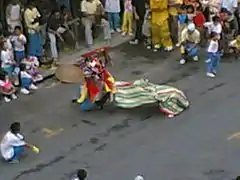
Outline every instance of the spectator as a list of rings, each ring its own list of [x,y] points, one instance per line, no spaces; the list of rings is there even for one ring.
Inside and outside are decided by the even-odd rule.
[[[225,9],[233,14],[234,14],[237,9],[238,5],[238,0],[222,0],[222,8]]]
[[[105,10],[108,14],[108,20],[110,24],[111,31],[112,33],[116,30],[117,32],[121,32],[120,25],[120,0],[106,0],[105,3]]]
[[[208,38],[212,32],[213,34],[213,32],[218,34],[219,35],[219,39],[222,32],[222,26],[220,22],[220,18],[217,16],[215,16],[213,17],[211,22],[208,22],[204,23],[204,25],[207,29],[208,31],[207,30],[208,34]]]
[[[10,4],[7,6],[6,11],[6,19],[8,27],[8,30],[11,32],[13,32],[15,27],[18,26],[22,27],[22,11],[23,9],[19,1],[20,0],[11,0]]]
[[[29,48],[28,46],[29,54],[30,56],[34,56],[38,57],[39,60],[42,54],[42,48],[41,37],[39,32],[40,28],[39,23],[39,19],[41,16],[38,10],[35,6],[31,0],[28,4],[28,6],[24,13],[24,18],[27,30],[29,43]]]
[[[130,44],[135,45],[140,43],[143,39],[142,28],[144,20],[144,18],[146,10],[145,4],[145,0],[132,0],[133,11],[134,13],[134,17],[136,21],[136,33],[134,39],[129,42]]]
[[[104,39],[109,41],[111,38],[110,25],[108,21],[104,18],[103,19],[104,11],[103,6],[99,0],[83,0],[81,3],[81,11],[83,15],[82,22],[85,28],[85,37],[88,47],[91,47],[93,44],[93,40],[92,29],[93,25],[97,25],[97,23],[101,23],[99,24],[103,27]],[[98,20],[97,17],[101,17],[99,19],[100,22],[96,21]]]
[[[145,46],[148,48],[146,49],[151,49],[151,43],[152,45],[151,40],[151,12],[150,8],[148,4],[146,4],[146,11],[144,19],[143,27],[142,28],[142,32],[144,36],[145,40]]]
[[[5,102],[9,102],[13,99],[17,99],[17,97],[15,93],[16,93],[16,89],[15,88],[11,82],[7,74],[3,72],[1,72],[0,77],[0,93],[3,95],[4,99]]]
[[[234,40],[229,43],[229,45],[230,53],[234,54],[234,55],[236,59],[239,59],[240,53],[240,35],[238,35]]]
[[[1,153],[3,158],[7,161],[11,163],[18,163],[21,156],[24,151],[24,148],[28,148],[32,149],[35,153],[39,153],[39,148],[36,147],[36,146],[29,144],[24,140],[24,136],[20,133],[20,123],[18,122],[13,122],[15,123],[11,124],[10,129],[4,136],[1,142],[0,147]]]
[[[132,0],[125,0],[124,3],[124,12],[123,17],[122,30],[122,34],[124,37],[127,33],[131,36],[133,36],[133,11]]]
[[[188,17],[186,13],[186,8],[185,6],[181,6],[177,19],[178,19],[178,43],[175,45],[178,47],[180,46],[181,36],[181,34],[182,30],[186,28],[188,21]]]
[[[22,93],[26,95],[30,94],[30,90],[36,90],[38,89],[36,85],[34,84],[33,77],[27,72],[26,65],[22,63],[20,66],[20,77],[21,87],[21,91],[20,89],[21,93]]]
[[[11,39],[13,46],[14,50],[15,58],[17,65],[20,65],[21,61],[25,58],[25,45],[27,42],[25,35],[22,32],[22,28],[20,26],[16,26],[15,28],[15,32],[12,38]]]
[[[58,61],[58,57],[57,42],[56,37],[58,37],[63,43],[64,41],[62,35],[64,28],[61,27],[61,26],[63,23],[63,19],[61,19],[60,12],[56,10],[55,10],[50,17],[48,22],[48,26],[47,31],[48,29],[48,34],[50,41],[50,46],[52,57],[55,63],[59,62]]]
[[[208,56],[208,57],[210,60],[207,67],[207,71],[206,75],[209,77],[214,78],[216,75],[216,69],[219,63],[221,57],[220,53],[219,49],[220,51],[219,44],[219,38],[217,33],[212,33],[210,42],[207,50]]]
[[[180,60],[180,64],[185,64],[188,57],[192,57],[194,61],[198,61],[198,45],[200,41],[200,32],[196,29],[194,24],[192,23],[191,23],[182,31],[181,36],[181,51],[182,59]]]

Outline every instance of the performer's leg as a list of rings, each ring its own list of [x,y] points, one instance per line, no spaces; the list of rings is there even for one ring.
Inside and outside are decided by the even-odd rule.
[[[173,45],[170,33],[169,24],[167,19],[166,21],[164,21],[162,25],[158,26],[160,27],[160,34],[159,34],[161,38],[161,43],[164,47],[166,51],[171,51],[173,49]]]

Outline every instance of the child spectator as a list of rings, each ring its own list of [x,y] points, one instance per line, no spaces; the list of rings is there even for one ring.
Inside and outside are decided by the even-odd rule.
[[[177,17],[178,21],[178,43],[175,45],[178,47],[180,46],[181,34],[182,30],[186,28],[188,21],[188,17],[186,13],[186,8],[185,6],[181,6],[179,13]]]
[[[207,71],[206,75],[209,77],[214,78],[216,75],[216,69],[219,63],[221,56],[221,54],[219,50],[219,37],[217,33],[212,33],[211,35],[211,39],[209,43],[209,45],[207,50],[208,58],[211,60],[208,62]]]
[[[144,35],[145,41],[146,42],[144,42],[147,48],[147,49],[151,49],[151,11],[148,4],[146,4],[146,10],[145,14],[144,19],[142,30],[142,34]]]
[[[189,5],[186,7],[187,11],[188,21],[191,22],[193,22],[193,18],[195,17],[195,9],[193,5]]]
[[[108,20],[110,24],[111,31],[112,33],[116,31],[115,30],[118,32],[121,32],[120,25],[120,0],[105,0],[105,10],[108,14]]]
[[[123,23],[122,26],[122,35],[125,36],[128,32],[130,36],[133,36],[133,11],[132,0],[125,0],[124,5]]]
[[[24,136],[20,133],[21,128],[19,122],[13,122],[15,123],[11,124],[9,131],[5,134],[1,142],[0,146],[1,154],[4,159],[5,160],[10,163],[18,163],[25,148],[29,148],[36,153],[39,153],[39,148],[33,145],[28,143],[24,140]]]
[[[16,89],[15,88],[11,82],[8,76],[5,72],[1,71],[0,78],[0,91],[4,98],[5,103],[6,102],[10,102],[13,99],[17,99],[16,93]]]
[[[37,86],[34,85],[34,82],[32,76],[28,73],[26,69],[26,65],[22,63],[21,65],[20,63],[20,75],[21,91],[20,89],[21,93],[22,93],[26,95],[30,94],[30,90],[36,90],[38,89]]]
[[[15,56],[15,58],[17,65],[20,65],[21,61],[25,58],[25,45],[27,41],[25,36],[24,36],[22,32],[22,28],[20,26],[16,26],[14,30],[14,34],[12,38],[13,47]]]
[[[204,27],[206,27],[208,31],[207,37],[208,36],[209,38],[210,34],[215,33],[219,35],[219,39],[220,38],[222,31],[222,24],[220,22],[220,18],[218,16],[214,16],[212,19],[212,22],[208,22],[204,23]]]
[[[204,24],[206,21],[204,14],[202,12],[202,7],[200,6],[199,5],[196,9],[196,13],[194,18],[193,16],[193,21],[196,26],[196,27],[200,33],[201,38],[201,42],[202,42],[204,35]]]
[[[38,57],[32,56],[28,56],[30,57],[25,58],[22,63],[24,63],[26,65],[26,69],[27,73],[31,75],[34,82],[34,83],[43,80],[43,77],[39,71],[39,62],[37,58]]]

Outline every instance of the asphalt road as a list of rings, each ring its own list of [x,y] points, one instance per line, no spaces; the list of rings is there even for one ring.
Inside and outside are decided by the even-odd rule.
[[[67,180],[76,169],[86,167],[89,173],[88,179],[95,180],[133,180],[136,175],[141,174],[148,180],[158,179],[165,180],[230,180],[239,173],[239,154],[240,148],[238,139],[231,135],[240,131],[239,92],[239,81],[240,77],[239,68],[240,62],[231,59],[225,60],[221,63],[217,78],[213,80],[205,77],[205,70],[204,57],[200,62],[188,64],[181,68],[177,61],[179,56],[177,52],[152,54],[140,47],[131,47],[125,44],[115,49],[111,54],[114,61],[114,66],[111,70],[118,80],[130,80],[145,77],[156,83],[167,83],[183,89],[191,101],[191,107],[181,115],[173,119],[164,118],[155,105],[131,110],[124,110],[106,106],[103,111],[99,111],[84,113],[79,110],[77,106],[70,103],[76,89],[76,85],[58,84],[53,80],[41,84],[41,88],[32,96],[21,96],[19,100],[8,104],[1,104],[0,109],[0,135],[5,132],[12,121],[21,121],[24,133],[28,140],[41,148],[41,153],[37,155],[30,152],[19,164],[14,165],[0,162],[0,180]]]

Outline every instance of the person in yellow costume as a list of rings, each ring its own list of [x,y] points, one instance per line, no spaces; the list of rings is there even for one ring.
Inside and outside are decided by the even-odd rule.
[[[165,52],[166,51],[170,51],[173,50],[173,45],[172,40],[170,34],[168,18],[169,20],[169,13],[168,0],[150,0],[150,7],[152,14],[152,41],[154,48],[155,52],[156,51],[162,47],[160,46],[164,47]]]

